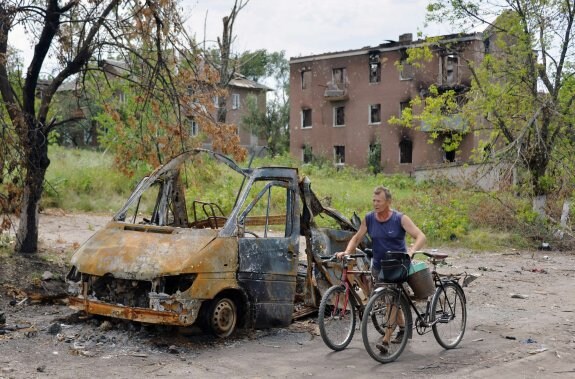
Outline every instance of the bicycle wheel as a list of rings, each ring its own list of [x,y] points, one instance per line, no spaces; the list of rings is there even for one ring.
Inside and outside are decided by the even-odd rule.
[[[431,309],[430,320],[438,320],[432,327],[433,333],[438,343],[446,349],[453,349],[459,344],[463,337],[466,326],[466,301],[462,289],[456,284],[449,282],[444,282],[443,287],[438,286],[431,303]]]
[[[361,328],[364,345],[367,351],[372,358],[381,363],[387,363],[396,360],[402,353],[408,341],[410,332],[409,327],[412,323],[411,314],[408,302],[397,289],[386,289],[376,291],[367,304],[362,321]],[[400,332],[399,325],[404,324],[403,334]]]
[[[346,348],[354,336],[357,314],[355,304],[352,297],[347,294],[344,285],[336,285],[328,289],[324,294],[320,303],[318,319],[319,328],[322,339],[327,346],[336,351],[340,351]]]

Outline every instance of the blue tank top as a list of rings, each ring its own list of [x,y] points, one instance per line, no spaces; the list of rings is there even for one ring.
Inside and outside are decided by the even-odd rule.
[[[403,214],[397,211],[393,210],[392,215],[386,222],[380,222],[377,220],[373,211],[369,213],[365,217],[368,233],[372,240],[373,256],[373,267],[379,270],[380,268],[380,261],[385,258],[386,252],[407,252],[405,240],[405,231],[401,224],[401,221]]]

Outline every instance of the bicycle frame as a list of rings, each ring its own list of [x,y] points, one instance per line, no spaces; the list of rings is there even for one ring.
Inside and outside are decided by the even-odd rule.
[[[350,263],[356,258],[366,256],[363,254],[352,254],[354,255],[344,256],[342,263],[342,275],[339,283],[345,287],[345,296],[343,304],[343,309],[346,309],[350,301],[349,296],[351,295],[355,304],[351,306],[356,306],[358,310],[360,320],[361,320],[365,306],[364,301],[356,291],[352,282],[349,277],[350,276],[358,275],[357,282],[362,282],[366,275],[370,275],[371,271],[351,270],[348,268]],[[364,292],[369,286],[365,283],[356,283]],[[369,293],[365,295],[369,297]]]
[[[460,288],[463,295],[463,301],[466,301],[465,294],[459,283],[459,277],[453,276],[445,278],[440,277],[436,270],[436,266],[439,261],[443,261],[444,258],[437,259],[430,256],[430,260],[433,266],[432,274],[436,290],[434,294],[428,298],[426,303],[425,312],[420,312],[413,300],[412,300],[404,287],[404,284],[397,284],[396,287],[399,291],[400,295],[406,298],[408,303],[417,316],[415,320],[415,326],[419,336],[429,332],[431,327],[440,322],[444,322],[440,318],[433,320],[428,320],[431,316],[431,303],[433,298],[437,292],[438,288],[445,292],[445,288],[444,283],[451,283]],[[451,304],[450,299],[446,297],[447,305],[452,314],[456,304]],[[411,339],[411,329],[409,332],[409,336]]]

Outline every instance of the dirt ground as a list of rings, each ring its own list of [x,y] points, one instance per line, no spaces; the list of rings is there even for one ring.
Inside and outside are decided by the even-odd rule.
[[[29,293],[51,290],[64,285],[58,279],[65,275],[71,252],[110,219],[110,215],[77,215],[52,210],[40,218],[41,258],[1,257],[0,274],[0,378],[81,378],[104,377],[131,378],[137,375],[174,378],[185,377],[220,378],[374,377],[382,374],[389,378],[445,377],[450,378],[575,378],[575,254],[550,251],[509,251],[494,253],[459,251],[449,251],[451,267],[441,268],[441,272],[467,272],[481,276],[466,288],[468,318],[465,336],[458,348],[448,351],[441,348],[431,333],[420,336],[415,333],[404,352],[396,362],[382,365],[371,359],[364,349],[358,329],[350,346],[342,352],[333,352],[323,344],[318,331],[315,315],[295,322],[288,328],[240,332],[232,338],[220,340],[202,334],[197,329],[175,330],[100,318],[81,318],[58,299],[42,304],[32,302]],[[6,319],[4,328],[1,318],[2,311]]]

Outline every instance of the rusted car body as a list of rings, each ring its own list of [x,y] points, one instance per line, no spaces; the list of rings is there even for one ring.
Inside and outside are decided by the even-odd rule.
[[[196,149],[182,154],[158,169],[140,182],[124,206],[102,230],[98,231],[76,251],[71,260],[72,268],[67,277],[71,307],[94,314],[148,323],[184,326],[199,324],[220,337],[228,336],[238,327],[263,328],[285,326],[292,322],[300,253],[300,234],[306,237],[307,271],[301,299],[312,306],[318,304],[318,281],[328,285],[335,281],[335,274],[321,265],[321,257],[342,249],[358,227],[335,211],[323,207],[311,191],[309,180],[299,180],[297,169],[286,167],[241,168],[227,157],[207,150]],[[232,211],[225,216],[217,203],[195,200],[184,190],[182,168],[198,154],[208,154],[244,177]],[[332,217],[337,228],[317,228],[313,218],[320,213]],[[147,218],[141,215],[146,198],[153,206]]]

